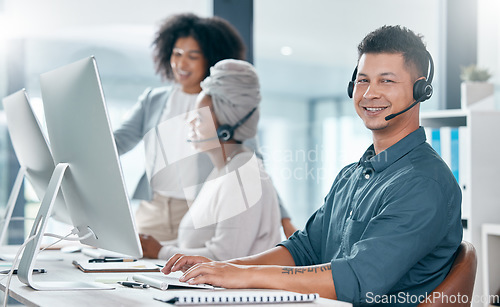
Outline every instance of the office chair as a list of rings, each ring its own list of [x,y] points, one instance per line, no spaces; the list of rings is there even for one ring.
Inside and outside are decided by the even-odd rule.
[[[459,306],[471,306],[472,294],[476,275],[477,261],[476,251],[473,245],[466,241],[462,241],[458,249],[458,253],[453,263],[450,271],[442,283],[435,288],[433,292],[429,294],[428,298],[439,297],[439,299],[426,301],[418,305],[420,307],[430,307]],[[452,304],[453,300],[460,298],[461,302],[456,301]],[[434,292],[439,292],[440,296],[434,296]],[[451,298],[447,301],[446,297]],[[464,300],[466,296],[468,300]]]

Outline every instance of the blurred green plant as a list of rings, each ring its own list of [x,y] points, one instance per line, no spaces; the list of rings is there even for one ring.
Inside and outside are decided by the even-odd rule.
[[[477,67],[474,63],[472,65],[461,67],[461,73],[460,77],[462,81],[484,82],[488,81],[491,77],[492,76],[488,70]]]

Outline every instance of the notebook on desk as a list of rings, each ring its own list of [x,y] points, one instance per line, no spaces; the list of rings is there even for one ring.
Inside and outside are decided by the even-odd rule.
[[[94,273],[117,272],[159,272],[160,268],[156,265],[152,263],[142,260],[138,260],[134,262],[113,262],[95,263],[81,262],[73,261],[72,264],[76,267],[82,271],[86,273]]]
[[[285,291],[245,290],[239,291],[224,291],[202,292],[188,292],[178,293],[162,298],[153,298],[156,300],[170,304],[181,305],[214,305],[255,304],[288,303],[302,303],[313,302],[320,296],[317,294],[303,294]]]

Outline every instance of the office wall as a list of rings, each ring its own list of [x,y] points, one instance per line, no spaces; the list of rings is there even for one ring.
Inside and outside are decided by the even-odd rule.
[[[478,0],[478,65],[482,67],[487,68],[491,71],[493,75],[491,81],[496,84],[497,92],[498,93],[500,82],[500,20],[499,16],[500,8],[500,1],[492,0]],[[496,96],[498,102],[500,98],[498,94]]]

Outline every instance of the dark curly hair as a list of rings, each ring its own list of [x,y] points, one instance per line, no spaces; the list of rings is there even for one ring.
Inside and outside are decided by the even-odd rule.
[[[174,77],[170,63],[172,52],[174,45],[179,38],[190,37],[194,38],[198,43],[207,62],[206,73],[207,77],[209,74],[209,68],[214,65],[219,61],[225,59],[234,59],[245,60],[245,46],[241,37],[237,30],[227,21],[218,17],[213,17],[203,18],[190,13],[174,15],[164,20],[159,29],[152,44],[154,47],[153,56],[157,74],[161,75],[163,79],[174,80]]]
[[[361,42],[358,46],[358,60],[363,54],[370,53],[400,53],[404,56],[405,65],[412,70],[415,69],[418,74],[417,78],[421,76],[426,77],[428,72],[429,60],[425,45],[422,40],[423,36],[415,34],[414,32],[405,27],[399,25],[395,26],[389,26],[385,25],[368,34]]]

